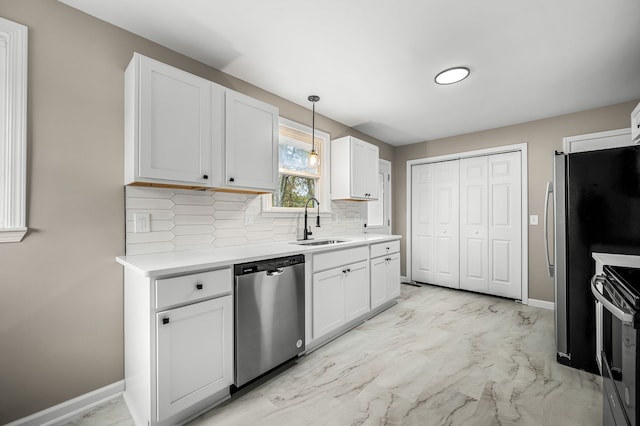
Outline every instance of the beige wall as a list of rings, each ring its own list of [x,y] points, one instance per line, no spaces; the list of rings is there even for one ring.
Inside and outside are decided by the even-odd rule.
[[[634,101],[621,104],[495,129],[399,147],[394,150],[393,171],[393,192],[394,196],[393,217],[393,233],[405,236],[406,224],[406,161],[511,144],[528,143],[528,192],[529,214],[539,215],[539,226],[529,226],[529,297],[534,299],[554,301],[553,280],[547,276],[542,223],[546,182],[552,180],[552,161],[554,150],[562,151],[562,137],[630,127],[630,113],[639,101]],[[401,240],[402,272],[406,276],[405,237]]]
[[[0,425],[123,379],[123,271],[115,262],[115,256],[124,254],[123,121],[123,72],[135,51],[176,66],[278,106],[282,116],[311,125],[310,111],[134,35],[93,18],[54,0],[0,0],[0,15],[29,27],[28,132],[28,224],[30,231],[23,243],[0,244]],[[382,158],[392,160],[393,150],[391,146],[365,136],[319,115],[316,126],[335,137],[352,134],[379,145]]]

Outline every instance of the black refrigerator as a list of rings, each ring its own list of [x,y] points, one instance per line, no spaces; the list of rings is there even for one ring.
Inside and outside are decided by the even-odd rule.
[[[554,159],[554,182],[547,185],[547,202],[553,194],[554,208],[554,264],[549,263],[549,273],[554,276],[556,301],[555,318],[557,361],[564,365],[599,374],[596,361],[595,330],[595,303],[590,291],[590,280],[595,272],[595,263],[592,257],[593,252],[628,254],[640,254],[640,146],[625,147],[567,154],[556,153]],[[549,261],[548,233],[545,226],[545,240],[547,244],[547,257]]]

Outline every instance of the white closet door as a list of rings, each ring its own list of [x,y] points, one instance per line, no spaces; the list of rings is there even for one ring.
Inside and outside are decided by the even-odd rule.
[[[412,167],[412,240],[411,248],[412,252],[411,273],[412,280],[427,283],[434,283],[435,271],[434,241],[435,221],[434,191],[435,183],[435,164],[421,164]]]
[[[435,217],[436,221],[434,254],[435,258],[435,276],[432,283],[453,288],[459,288],[459,166],[459,160],[435,163]]]
[[[488,277],[488,166],[488,156],[460,159],[460,289],[486,293],[489,289]]]
[[[489,284],[489,293],[515,299],[521,299],[521,227],[522,208],[521,201],[521,152],[516,152],[488,156],[489,166],[489,266],[490,271]]]

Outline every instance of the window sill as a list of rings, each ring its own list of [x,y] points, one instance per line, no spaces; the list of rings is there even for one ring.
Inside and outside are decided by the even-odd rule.
[[[0,243],[20,242],[26,234],[28,229],[26,228],[7,228],[5,229],[0,229]]]

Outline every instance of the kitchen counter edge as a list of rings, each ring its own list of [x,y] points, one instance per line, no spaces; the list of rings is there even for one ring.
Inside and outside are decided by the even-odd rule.
[[[306,246],[288,242],[253,244],[221,248],[178,251],[161,253],[120,256],[116,257],[117,262],[126,267],[145,277],[158,277],[188,273],[231,266],[235,264],[298,254],[308,254],[339,250],[365,245],[400,240],[401,235],[384,235],[369,234],[355,236],[351,235],[323,238],[317,240],[342,239],[346,242],[320,246]]]

